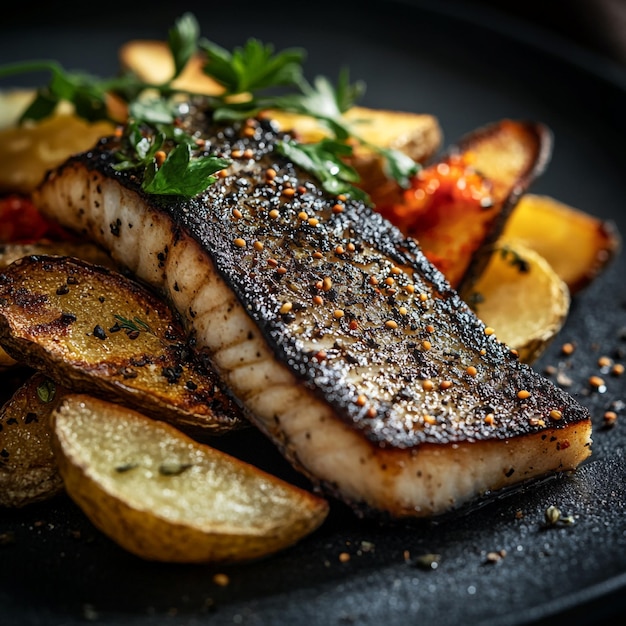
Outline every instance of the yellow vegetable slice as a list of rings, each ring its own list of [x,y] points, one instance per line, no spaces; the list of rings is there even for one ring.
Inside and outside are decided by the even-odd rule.
[[[354,106],[343,114],[345,121],[349,123],[355,134],[371,144],[379,147],[396,149],[402,151],[418,162],[422,162],[430,158],[440,147],[442,140],[442,132],[436,117],[429,114],[369,108]],[[328,131],[313,117],[277,110],[264,111],[263,116],[274,120],[282,130],[295,132],[301,142],[316,142],[330,135]],[[355,146],[355,158],[357,162],[376,157],[370,149],[360,146]]]
[[[494,329],[498,339],[519,352],[520,359],[528,363],[536,360],[563,326],[569,310],[570,296],[567,286],[555,272],[547,261],[536,252],[517,241],[500,240],[485,270],[474,286],[469,300],[483,322]]]
[[[30,193],[43,178],[47,170],[59,165],[73,153],[89,149],[99,138],[112,132],[115,126],[105,121],[89,123],[74,115],[71,107],[60,107],[52,116],[37,122],[28,122],[18,126],[17,120],[33,96],[22,91],[16,92],[0,92],[0,111],[3,111],[0,121],[0,193]]]
[[[120,406],[87,396],[75,395],[66,397],[53,416],[53,444],[67,492],[99,529],[127,550],[145,559],[167,562],[230,562],[251,560],[274,553],[295,543],[316,529],[328,514],[328,502],[241,461],[191,439],[167,424],[155,421]]]
[[[166,83],[174,74],[175,70],[173,58],[166,41],[135,39],[127,42],[120,47],[118,54],[122,69],[133,72],[143,80],[155,84]],[[179,89],[201,94],[216,95],[223,93],[224,89],[216,80],[205,74],[202,68],[205,61],[204,55],[197,53],[189,61],[179,76],[174,81],[172,85]]]
[[[28,106],[33,98],[35,92],[31,89],[20,89],[17,88],[5,90],[0,93],[0,130],[16,126],[22,113]]]
[[[545,258],[555,271],[567,284],[572,294],[579,291],[590,283],[608,264],[617,254],[621,246],[621,238],[613,223],[593,216],[546,195],[526,194],[520,199],[503,232],[503,237],[519,240]]]

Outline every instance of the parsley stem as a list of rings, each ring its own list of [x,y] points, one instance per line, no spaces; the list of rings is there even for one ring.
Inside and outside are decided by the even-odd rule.
[[[50,71],[53,73],[58,74],[63,72],[63,68],[58,62],[49,60],[32,60],[1,66],[0,67],[0,77],[3,77],[32,72]]]

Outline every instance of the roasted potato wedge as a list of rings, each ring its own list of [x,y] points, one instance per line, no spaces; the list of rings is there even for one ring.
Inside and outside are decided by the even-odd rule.
[[[60,470],[67,492],[99,529],[127,550],[145,559],[170,562],[236,562],[260,558],[292,545],[317,528],[325,519],[329,508],[326,501],[217,450],[196,442],[167,424],[155,421],[120,406],[90,396],[67,396],[53,415],[53,443]]]
[[[546,195],[525,194],[520,200],[505,226],[502,236],[507,239],[517,239],[543,256],[561,278],[567,284],[571,294],[575,294],[588,285],[614,259],[621,247],[621,237],[613,222],[598,218]]]
[[[36,254],[41,254],[77,257],[87,261],[115,268],[114,262],[105,252],[93,244],[88,242],[64,241],[46,241],[30,244],[22,244],[16,243],[0,244],[0,269],[25,256]],[[4,349],[0,347],[0,370],[16,365],[17,361],[8,355]]]
[[[430,159],[440,148],[443,136],[438,120],[434,115],[408,112],[366,108],[354,106],[343,115],[353,129],[354,133],[372,145],[402,151],[418,163],[423,163]],[[369,193],[373,193],[385,185],[388,180],[379,155],[366,146],[355,144],[353,156],[348,160],[360,175],[362,188]],[[328,131],[314,118],[281,111],[269,110],[262,113],[264,117],[273,119],[281,130],[293,132],[301,142],[314,142],[319,141],[328,135]]]
[[[484,271],[474,286],[470,302],[477,314],[486,324],[494,329],[498,339],[517,351],[521,360],[530,364],[540,356],[561,329],[567,317],[570,304],[570,295],[567,286],[544,258],[521,242],[513,240],[501,240],[496,246]]]
[[[118,54],[121,68],[126,71],[131,71],[145,81],[155,84],[161,84],[169,80],[174,74],[174,62],[167,43],[159,40],[141,40],[137,39],[128,41],[120,47]],[[203,72],[204,56],[200,53],[196,53],[190,60],[182,72],[175,80],[173,84],[174,87],[194,93],[210,95],[218,95],[224,92],[223,86]]]
[[[9,124],[0,129],[0,193],[30,193],[43,178],[47,170],[59,165],[73,153],[89,149],[100,137],[112,133],[114,126],[109,122],[104,121],[89,123],[75,115],[70,107],[61,106],[52,116],[37,122],[30,122],[19,125]],[[21,91],[19,96],[11,92],[0,93],[0,110],[7,108],[11,113],[3,113],[4,122],[13,122],[21,116],[26,98]]]
[[[100,395],[140,409],[151,416],[170,421],[180,428],[217,434],[245,424],[238,407],[223,390],[217,377],[191,355],[182,327],[166,303],[125,276],[103,267],[67,257],[29,256],[18,260],[0,272],[0,343],[11,357],[46,374],[58,383],[74,390]]]
[[[471,132],[448,150],[446,155],[417,174],[411,188],[405,191],[398,201],[386,204],[389,199],[374,195],[378,210],[400,228],[405,234],[416,238],[427,257],[445,274],[452,286],[462,292],[469,289],[488,262],[492,245],[500,235],[508,218],[520,197],[546,166],[552,147],[551,132],[542,124],[509,120],[502,120]]]
[[[63,490],[63,484],[51,446],[50,414],[59,404],[66,391],[41,374],[33,374],[0,409],[0,449],[2,453],[0,457],[0,506],[9,507],[20,507],[51,498]]]

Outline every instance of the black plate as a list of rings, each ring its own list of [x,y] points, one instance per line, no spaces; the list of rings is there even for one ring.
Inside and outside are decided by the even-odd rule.
[[[626,379],[607,376],[607,391],[590,393],[587,378],[599,372],[596,359],[605,354],[623,362],[626,356],[626,264],[620,256],[599,279],[575,299],[564,331],[535,367],[559,366],[572,380],[569,390],[590,408],[594,422],[594,455],[572,475],[555,478],[487,503],[472,512],[434,523],[388,526],[359,521],[337,504],[323,528],[293,548],[264,561],[232,567],[172,566],[146,563],[128,554],[99,533],[66,497],[19,511],[1,511],[0,623],[8,625],[74,625],[86,622],[121,625],[186,624],[477,624],[488,626],[552,622],[557,616],[574,624],[592,624],[626,615],[626,474],[624,414],[613,429],[603,429],[602,414],[612,406],[621,411]],[[282,47],[296,45],[309,49],[308,72],[336,76],[339,66],[349,65],[352,77],[367,81],[366,105],[437,113],[448,143],[482,124],[506,117],[538,119],[550,125],[556,138],[552,163],[533,189],[615,222],[626,233],[624,204],[626,77],[622,69],[529,28],[464,4],[410,3],[354,3],[320,0],[306,14],[283,3],[224,2],[214,7],[186,5],[200,18],[203,34],[230,48],[253,35]],[[0,30],[1,61],[54,57],[68,66],[110,76],[117,68],[116,51],[121,42],[138,37],[163,38],[180,9],[121,10],[98,3],[94,9],[82,6],[73,11],[55,8],[32,16],[7,16]],[[303,484],[260,436],[250,432],[234,449],[284,477]],[[572,526],[545,529],[544,510],[553,504],[576,520]],[[442,555],[437,569],[421,569],[414,559],[429,552]],[[574,341],[579,349],[568,359],[560,355],[561,344]],[[231,584],[221,588],[212,581],[216,571],[228,574]],[[487,552],[506,550],[500,563],[488,563]],[[338,561],[342,551],[352,555],[348,563]]]

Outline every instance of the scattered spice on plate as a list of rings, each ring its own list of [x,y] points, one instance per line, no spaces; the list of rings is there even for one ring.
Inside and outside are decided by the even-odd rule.
[[[614,411],[609,410],[604,413],[603,417],[604,425],[608,427],[610,427],[614,426],[617,420],[617,413]]]
[[[573,525],[575,521],[572,515],[564,516],[559,508],[554,505],[549,505],[544,514],[546,527],[566,526]]]
[[[216,573],[213,577],[213,582],[217,585],[223,587],[227,587],[230,583],[230,581],[229,576],[223,573]]]
[[[491,551],[487,553],[486,558],[486,563],[496,563],[501,561],[507,554],[506,550],[502,549],[498,551]]]
[[[407,551],[405,551],[405,561],[415,567],[426,570],[434,570],[438,568],[441,558],[440,554],[429,553],[420,555],[412,559],[411,558]]]
[[[15,532],[10,531],[0,533],[0,546],[6,546],[14,544],[16,541]]]

